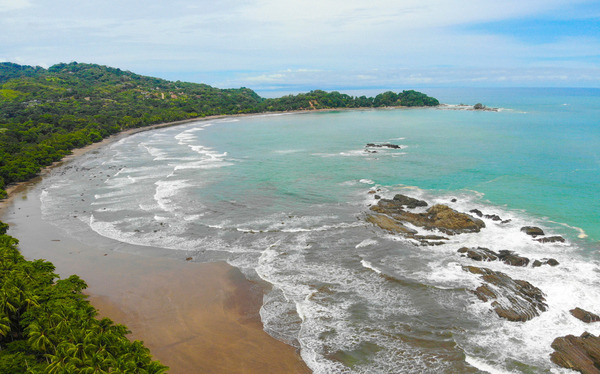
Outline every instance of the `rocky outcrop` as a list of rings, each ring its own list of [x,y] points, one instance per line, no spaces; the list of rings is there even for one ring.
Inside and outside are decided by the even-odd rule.
[[[511,251],[506,250],[502,250],[498,252],[495,252],[487,248],[479,247],[475,248],[471,248],[463,247],[458,250],[458,252],[469,258],[470,258],[476,261],[501,261],[507,265],[516,266],[528,266],[530,261],[527,257],[520,256]]]
[[[498,254],[486,248],[481,247],[473,248],[462,247],[457,252],[463,254],[467,257],[472,259],[476,261],[494,261],[498,260]]]
[[[396,220],[385,215],[370,215],[365,219],[369,222],[383,229],[392,233],[405,234],[403,235],[411,236],[417,233],[416,231],[409,228],[405,226],[401,223]]]
[[[526,226],[521,228],[521,231],[527,234],[528,235],[535,237],[537,236],[541,236],[545,235],[543,230],[541,228],[532,226]]]
[[[584,322],[589,323],[596,322],[600,321],[600,316],[585,310],[578,307],[569,311],[575,317],[579,319]]]
[[[563,243],[566,241],[562,236],[549,236],[551,237],[546,237],[535,239],[537,241],[541,243],[554,243],[558,242]]]
[[[387,143],[378,144],[374,143],[369,143],[365,146],[368,148],[382,148],[397,149],[401,149],[402,147],[403,146],[395,144]]]
[[[528,258],[520,256],[511,251],[506,250],[503,250],[499,251],[498,256],[499,260],[506,264],[513,266],[526,266],[528,265],[530,260]]]
[[[543,292],[538,288],[526,281],[522,280],[515,280],[503,273],[494,271],[486,268],[482,268],[471,266],[464,266],[463,270],[480,275],[484,283],[474,291],[475,295],[481,300],[485,302],[491,301],[491,305],[498,316],[506,319],[510,321],[526,321],[538,316],[543,312],[547,310],[547,306]]]
[[[474,214],[481,218],[482,216],[483,218],[483,213],[478,209],[473,209],[469,211],[469,212]]]
[[[416,231],[406,226],[408,224],[430,230],[438,230],[447,235],[452,235],[470,232],[478,232],[486,225],[483,221],[440,204],[432,206],[425,213],[415,213],[407,210],[428,207],[427,202],[397,193],[392,199],[380,198],[375,206],[370,208],[375,214],[367,215],[367,221],[387,231],[399,234],[418,241],[422,245],[430,246],[435,245],[442,245],[449,239],[443,236],[435,235],[417,235]]]
[[[469,212],[474,214],[481,218],[486,217],[484,218],[490,219],[493,221],[501,221],[501,223],[507,223],[511,221],[510,219],[506,220],[502,220],[502,218],[495,214],[485,214],[481,211],[478,209],[473,209],[469,211]]]
[[[414,209],[418,207],[424,207],[428,206],[428,203],[422,200],[417,199],[413,198],[400,194],[396,194],[393,199],[394,203],[409,209]]]
[[[559,262],[555,259],[551,258],[549,259],[535,260],[532,265],[532,267],[539,267],[543,265],[549,265],[553,267],[559,265]]]
[[[371,207],[372,210],[378,213],[389,215],[397,221],[410,223],[410,224],[430,230],[438,230],[448,235],[452,235],[464,233],[478,232],[486,225],[483,221],[464,213],[461,213],[445,205],[440,204],[432,206],[424,213],[414,213],[404,210],[404,205],[394,200],[381,199],[376,206]]]
[[[572,335],[556,338],[551,345],[555,351],[551,355],[551,361],[562,367],[578,371],[585,374],[600,374],[600,338],[589,333],[585,332],[579,337]]]

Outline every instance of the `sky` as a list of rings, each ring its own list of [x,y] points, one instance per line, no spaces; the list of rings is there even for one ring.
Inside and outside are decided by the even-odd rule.
[[[205,83],[221,88],[247,87],[260,91],[291,91],[375,88],[468,87],[600,87],[600,1],[578,0],[268,0],[118,0],[0,0],[0,61],[47,67],[60,62],[82,62],[106,65],[166,79]]]

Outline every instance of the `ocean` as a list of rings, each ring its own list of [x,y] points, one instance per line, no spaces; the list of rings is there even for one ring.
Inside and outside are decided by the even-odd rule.
[[[304,361],[316,373],[568,373],[549,361],[553,339],[569,334],[600,333],[600,326],[587,325],[571,316],[568,310],[578,307],[600,314],[600,216],[600,89],[431,89],[423,91],[450,105],[440,108],[353,110],[290,114],[274,114],[207,120],[135,134],[56,169],[41,182],[42,217],[73,237],[97,236],[113,243],[127,243],[149,249],[144,255],[168,255],[200,262],[225,261],[241,270],[248,278],[264,285],[266,290],[260,314],[267,333],[298,348]],[[399,193],[466,212],[474,209],[503,218],[504,223],[483,217],[486,227],[479,232],[451,236],[444,246],[423,246],[413,239],[390,233],[365,221],[377,197],[390,198]],[[527,322],[510,322],[495,315],[489,302],[483,302],[471,292],[482,284],[480,276],[462,270],[465,265],[482,266],[531,283],[543,291],[549,309]],[[509,250],[532,259],[555,258],[559,266],[515,267],[497,261],[480,263],[456,253],[464,246]],[[538,243],[519,229],[524,226],[540,226],[547,234],[564,236],[566,243]],[[458,105],[479,102],[498,111],[471,111]],[[367,143],[394,144],[397,148],[366,148]],[[440,234],[419,228],[420,235]]]

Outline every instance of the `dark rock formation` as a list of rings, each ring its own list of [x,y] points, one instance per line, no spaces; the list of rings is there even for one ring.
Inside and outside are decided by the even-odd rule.
[[[396,203],[400,205],[410,209],[414,209],[418,207],[424,207],[428,206],[427,202],[413,198],[400,194],[396,194],[393,199],[394,203]]]
[[[390,200],[381,199],[376,206],[370,207],[373,211],[389,215],[398,221],[411,223],[411,224],[431,230],[436,229],[448,235],[452,235],[471,232],[479,232],[481,228],[485,227],[484,222],[467,214],[458,212],[445,205],[438,204],[429,208],[426,213],[413,213],[403,210],[402,207]]]
[[[415,235],[411,237],[419,241],[420,241],[421,245],[426,246],[437,246],[447,244],[443,241],[445,241],[449,240],[449,238],[441,236],[435,235]]]
[[[449,238],[441,236],[435,235],[415,235],[414,238],[421,240],[449,240]]]
[[[481,218],[482,217],[486,217],[484,218],[490,219],[494,221],[502,221],[502,223],[506,223],[511,221],[509,220],[503,221],[502,218],[495,214],[492,215],[488,214],[484,214],[478,209],[473,209],[469,211],[469,212],[474,214]]]
[[[437,246],[446,244],[445,242],[441,241],[433,241],[423,240],[419,240],[421,245],[424,246]]]
[[[388,143],[377,144],[373,143],[369,143],[365,146],[368,148],[384,148],[397,149],[401,149],[402,147],[402,146],[394,144]]]
[[[495,215],[490,215],[486,214],[485,216],[484,214],[484,217],[490,219],[494,221],[502,221],[502,220],[499,216],[494,214]]]
[[[477,297],[484,302],[491,301],[491,305],[499,317],[504,318],[510,321],[526,321],[538,316],[547,309],[543,292],[538,288],[523,280],[514,280],[504,273],[493,271],[489,269],[470,266],[465,266],[464,270],[481,276],[485,283],[478,287],[474,292]]]
[[[529,259],[525,257],[520,256],[511,251],[506,250],[502,250],[498,252],[498,259],[506,264],[513,266],[527,266],[529,263]]]
[[[471,248],[463,247],[458,250],[459,253],[464,253],[467,257],[472,259],[476,261],[494,261],[498,260],[498,254],[486,248],[481,247],[475,248]]]
[[[537,241],[541,243],[552,243],[559,242],[564,243],[565,241],[565,239],[561,236],[552,236],[548,237],[545,237],[537,239],[534,239]]]
[[[559,265],[559,262],[556,260],[552,258],[549,259],[535,260],[532,265],[532,267],[539,267],[543,265],[549,265],[553,267]]]
[[[470,209],[470,213],[476,214],[477,216],[481,218],[482,216],[483,218],[483,214],[480,210],[476,209],[472,209],[471,211]]]
[[[585,374],[600,374],[600,337],[595,336],[585,331],[580,337],[572,335],[556,338],[551,345],[555,351],[551,355],[551,361],[562,367],[575,370]]]
[[[423,226],[430,229],[437,229],[445,233],[450,235],[473,232],[478,232],[485,226],[484,222],[467,214],[458,212],[445,205],[437,204],[428,209],[426,213],[416,219],[415,224],[419,226]]]
[[[600,321],[600,316],[585,310],[578,307],[569,311],[575,317],[579,319],[584,322],[589,323],[596,322]]]
[[[520,256],[511,251],[506,250],[502,250],[498,252],[495,252],[487,248],[480,247],[474,248],[469,248],[463,247],[458,250],[459,253],[463,254],[467,257],[472,259],[476,261],[494,261],[498,260],[508,265],[515,266],[527,266],[530,260],[528,258]]]
[[[369,222],[381,228],[390,232],[395,233],[403,234],[409,236],[416,234],[416,231],[406,227],[396,220],[385,215],[370,215],[365,219]]]
[[[542,236],[544,235],[544,231],[541,228],[537,227],[530,226],[526,226],[521,228],[521,231],[526,233],[526,234],[534,237],[538,236]]]
[[[406,223],[432,230],[436,229],[448,235],[452,235],[469,232],[477,232],[485,226],[484,222],[467,214],[458,212],[445,205],[435,205],[431,207],[424,213],[415,213],[405,210],[428,206],[427,202],[406,196],[401,194],[396,194],[393,199],[379,199],[376,205],[369,208],[374,212],[379,214],[372,214],[367,216],[366,220],[371,223],[383,229],[391,232],[400,234],[419,241],[421,245],[440,245],[445,244],[446,237],[435,235],[416,235],[417,232],[405,226]]]

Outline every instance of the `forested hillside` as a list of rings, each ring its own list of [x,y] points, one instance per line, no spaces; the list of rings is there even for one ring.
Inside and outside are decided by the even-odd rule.
[[[100,140],[112,134],[128,129],[160,123],[207,116],[275,111],[394,106],[432,106],[440,104],[437,100],[415,91],[404,91],[400,93],[386,92],[373,98],[351,96],[337,92],[314,91],[304,94],[286,96],[278,99],[263,99],[249,88],[231,89],[219,89],[203,84],[175,82],[140,75],[114,68],[76,62],[67,64],[61,63],[47,69],[0,62],[0,199],[6,195],[4,189],[7,184],[27,180],[39,173],[40,168],[59,160],[72,150]]]

